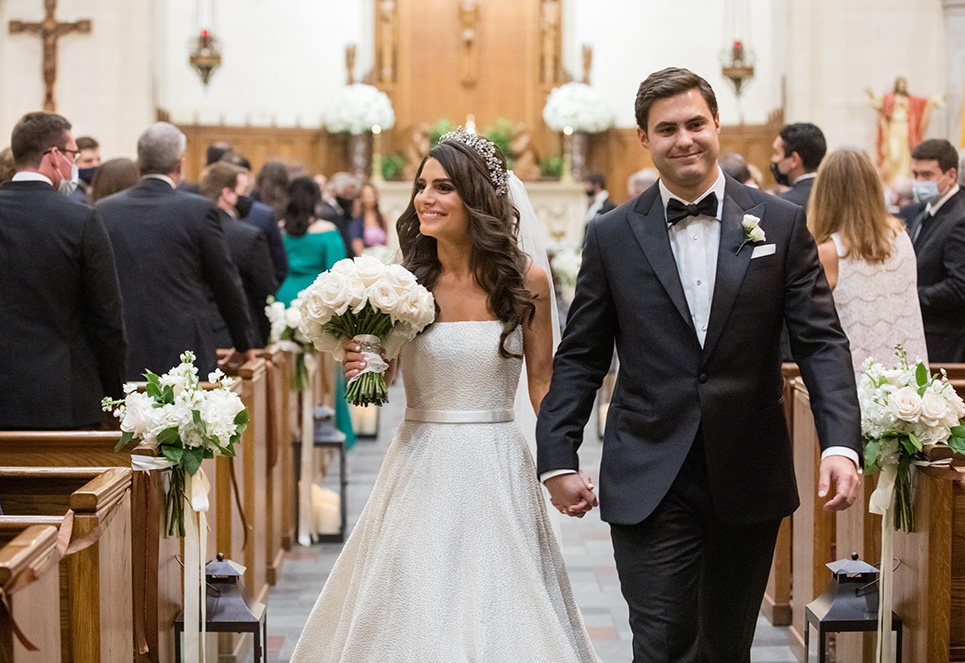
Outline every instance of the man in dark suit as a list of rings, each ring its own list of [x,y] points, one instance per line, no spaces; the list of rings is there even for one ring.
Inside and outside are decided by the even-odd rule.
[[[0,429],[66,429],[95,427],[102,419],[100,401],[104,395],[121,398],[126,349],[119,287],[110,242],[97,212],[56,192],[62,182],[70,179],[77,151],[69,122],[60,115],[39,112],[26,114],[12,130],[11,146],[17,170],[12,180],[0,187],[0,333]]]
[[[809,392],[822,449],[819,496],[836,489],[826,508],[844,509],[854,501],[860,457],[860,415],[848,341],[842,330],[802,209],[736,182],[720,171],[717,102],[709,83],[688,70],[670,68],[653,74],[641,84],[635,103],[639,140],[650,152],[662,179],[636,199],[589,223],[575,297],[555,360],[551,387],[540,408],[537,432],[539,472],[558,510],[580,516],[596,502],[590,485],[579,473],[578,451],[596,392],[609,367],[614,341],[621,363],[607,421],[600,472],[601,517],[609,523],[622,590],[629,605],[635,662],[747,661],[779,525],[799,504],[783,402],[779,343],[781,323],[787,322],[793,350]]]
[[[248,189],[249,181],[248,171],[226,162],[218,162],[207,167],[201,174],[200,185],[202,194],[215,202],[218,208],[220,222],[231,257],[238,269],[246,295],[251,322],[250,334],[256,347],[264,347],[268,342],[270,327],[265,311],[267,298],[276,294],[279,285],[273,274],[273,269],[266,238],[257,228],[238,220],[237,201]],[[215,336],[218,347],[230,346],[230,340],[224,320],[219,317],[215,327]]]
[[[931,139],[923,142],[912,151],[913,192],[917,202],[902,209],[900,215],[906,222],[916,253],[918,269],[918,290],[929,360],[938,363],[965,363],[965,195],[958,183],[958,155],[952,144],[945,139]]]
[[[817,170],[827,150],[825,138],[822,131],[815,125],[810,123],[797,123],[784,126],[772,144],[771,172],[778,184],[792,187],[778,196],[806,209]]]
[[[607,190],[605,177],[602,173],[594,172],[590,172],[584,179],[584,185],[586,193],[590,200],[585,217],[585,222],[588,222],[597,216],[601,215],[614,209],[616,206],[610,198]]]
[[[190,349],[196,354],[199,373],[204,378],[216,365],[216,348],[212,327],[219,311],[226,323],[236,352],[228,359],[232,363],[240,362],[251,346],[248,308],[237,269],[229,257],[216,207],[207,198],[175,189],[180,176],[186,144],[185,134],[169,123],[158,122],[147,129],[138,140],[138,160],[143,177],[138,185],[98,201],[97,208],[104,220],[114,249],[125,308],[125,322],[130,341],[128,364],[128,379],[140,379],[145,369],[161,374],[178,364],[181,353]],[[213,292],[217,306],[215,311],[209,301],[206,286]]]
[[[278,220],[272,208],[268,205],[250,197],[250,190],[254,180],[251,176],[251,164],[247,158],[234,152],[228,152],[221,157],[220,161],[225,161],[241,168],[245,171],[249,187],[238,195],[235,207],[238,219],[257,228],[265,237],[272,262],[275,279],[279,285],[284,282],[288,271],[288,259],[279,228]]]
[[[348,173],[338,172],[333,175],[331,182],[335,195],[334,206],[331,202],[322,201],[319,212],[320,218],[332,222],[338,230],[345,246],[346,256],[351,257],[355,256],[349,229],[349,225],[353,218],[354,201],[358,197],[360,190],[358,178]]]

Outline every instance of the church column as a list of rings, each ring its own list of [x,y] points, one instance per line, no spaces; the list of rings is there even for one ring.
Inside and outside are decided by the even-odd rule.
[[[945,134],[958,148],[965,143],[965,136],[962,131],[963,100],[965,102],[965,40],[961,39],[965,32],[965,0],[944,0],[945,30],[945,84],[946,100],[945,117],[946,121]]]

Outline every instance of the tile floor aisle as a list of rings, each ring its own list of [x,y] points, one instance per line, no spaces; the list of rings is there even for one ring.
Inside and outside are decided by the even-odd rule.
[[[582,520],[566,519],[562,528],[563,550],[576,600],[581,609],[596,651],[604,663],[628,663],[631,659],[631,637],[627,619],[627,609],[621,595],[610,544],[608,528],[594,511]],[[288,661],[310,610],[341,548],[341,544],[322,544],[307,548],[297,547],[288,553],[278,584],[270,590],[268,620],[268,652],[271,663],[282,663]],[[350,528],[354,525],[368,496],[393,433],[403,415],[404,397],[401,386],[395,385],[390,392],[390,403],[383,408],[379,436],[374,440],[362,440],[348,454],[348,507]],[[753,663],[789,663],[796,660],[787,645],[787,628],[774,628],[760,617],[752,654]],[[596,437],[595,422],[591,420],[581,454],[583,465],[595,476],[602,447]]]

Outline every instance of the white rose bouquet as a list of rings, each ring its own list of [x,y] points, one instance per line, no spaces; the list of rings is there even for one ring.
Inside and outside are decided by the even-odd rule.
[[[543,117],[548,126],[555,131],[561,131],[568,126],[577,132],[596,133],[606,130],[612,122],[613,115],[599,91],[581,82],[571,82],[553,89],[548,96],[543,112]]]
[[[948,381],[944,371],[938,376],[930,374],[923,362],[919,361],[913,366],[909,365],[906,353],[900,345],[895,349],[900,361],[895,368],[886,369],[871,357],[864,362],[865,371],[858,384],[866,474],[883,472],[872,500],[872,508],[884,509],[894,504],[895,512],[894,528],[909,532],[915,530],[909,473],[910,465],[926,462],[922,452],[924,445],[947,444],[954,452],[965,453],[965,428],[961,419],[965,416],[965,404]],[[893,503],[890,492],[892,484],[894,488]]]
[[[147,383],[144,392],[138,392],[135,384],[129,383],[124,386],[126,397],[121,400],[103,399],[102,408],[121,420],[122,436],[115,450],[120,451],[133,440],[154,449],[160,462],[153,467],[171,467],[172,475],[165,497],[166,535],[184,537],[184,501],[193,501],[196,496],[186,495],[186,482],[199,472],[203,459],[219,456],[235,456],[234,447],[247,426],[248,414],[239,396],[230,390],[233,380],[217,369],[207,377],[216,387],[207,390],[202,387],[194,365],[195,355],[188,351],[181,355],[181,364],[160,376],[149,371],[145,373]]]
[[[413,338],[435,319],[434,299],[427,289],[419,284],[411,273],[400,265],[385,265],[373,257],[364,255],[353,259],[343,259],[318,277],[312,285],[301,293],[299,330],[318,350],[332,353],[338,360],[342,358],[341,341],[354,339],[361,347],[366,360],[366,368],[350,380],[346,394],[348,402],[356,405],[381,404],[387,402],[387,390],[384,378],[388,365],[383,358],[393,359],[403,343]]]
[[[295,372],[293,378],[293,386],[296,392],[304,392],[308,385],[308,372],[305,359],[305,354],[314,354],[315,350],[313,344],[298,330],[301,319],[300,305],[302,300],[298,297],[292,301],[288,307],[269,295],[265,309],[266,316],[270,323],[269,343],[278,347],[294,356],[295,360]]]

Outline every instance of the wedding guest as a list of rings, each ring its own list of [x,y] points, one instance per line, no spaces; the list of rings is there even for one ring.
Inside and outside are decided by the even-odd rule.
[[[917,146],[911,153],[915,197],[918,203],[902,209],[899,214],[904,218],[915,249],[918,267],[918,291],[930,361],[938,363],[965,363],[965,194],[958,184],[958,155],[953,145],[945,139],[929,139]]]
[[[647,168],[636,172],[629,177],[627,186],[628,192],[627,196],[628,200],[634,198],[642,193],[656,182],[659,178],[659,174],[655,169]]]
[[[772,143],[771,172],[777,184],[791,188],[777,196],[806,208],[817,169],[827,150],[825,138],[820,128],[810,123],[797,123],[784,126]]]
[[[100,402],[102,396],[121,397],[125,368],[126,344],[119,287],[110,240],[97,212],[56,192],[69,180],[77,151],[68,120],[58,114],[37,112],[24,115],[12,129],[11,150],[17,172],[0,190],[0,312],[0,429],[67,429],[95,427],[102,420]]]
[[[11,180],[16,172],[16,167],[11,149],[8,147],[0,150],[0,184]]]
[[[918,358],[927,361],[927,351],[917,293],[917,267],[912,243],[901,222],[887,212],[881,180],[869,157],[862,151],[846,148],[834,151],[825,158],[818,170],[807,212],[808,226],[818,245],[819,256],[834,295],[834,303],[842,326],[849,339],[855,375],[860,376],[864,360],[871,356],[888,367],[895,362],[895,344],[901,344],[912,361]]]
[[[285,280],[288,270],[288,259],[281,236],[278,218],[271,206],[256,200],[252,197],[253,191],[241,191],[235,204],[240,220],[257,228],[264,236],[267,242],[275,278],[279,284]],[[220,160],[237,166],[246,171],[250,189],[252,171],[250,161],[244,156],[232,151],[224,153]]]
[[[133,160],[125,158],[116,158],[107,161],[100,165],[93,177],[89,190],[90,200],[94,203],[101,199],[134,186],[140,180],[140,172],[138,166]]]
[[[319,187],[311,177],[299,177],[292,181],[286,194],[287,204],[283,220],[283,240],[288,257],[289,267],[288,275],[278,291],[276,298],[287,306],[324,271],[329,270],[337,261],[346,257],[344,244],[340,235],[333,223],[314,217],[321,198]],[[335,418],[336,427],[345,434],[347,446],[352,446],[356,439],[352,426],[347,403],[345,399],[345,381],[340,371],[336,371]]]
[[[237,269],[230,259],[214,204],[206,198],[177,189],[186,148],[186,137],[176,126],[159,121],[143,132],[137,143],[137,155],[142,177],[136,186],[98,201],[97,208],[104,219],[117,260],[118,274],[125,305],[125,323],[130,339],[127,380],[142,380],[145,369],[160,374],[177,365],[184,350],[194,351],[199,375],[206,376],[218,364],[211,326],[219,313],[228,326],[235,352],[230,355],[228,363],[241,363],[251,345],[248,333],[250,318]],[[209,300],[208,287],[214,295],[216,307]]]
[[[726,153],[719,156],[719,164],[724,173],[732,177],[743,185],[758,188],[756,184],[746,161],[742,155],[735,153]]]
[[[348,229],[352,242],[353,253],[357,256],[362,254],[364,249],[376,246],[385,246],[387,242],[387,236],[385,220],[379,208],[379,199],[377,190],[370,182],[363,186],[360,194],[355,203],[355,216],[350,223]]]
[[[345,172],[338,172],[331,177],[331,188],[334,194],[334,201],[327,201],[321,205],[322,209],[320,216],[324,219],[330,221],[335,225],[343,239],[346,255],[350,257],[355,255],[349,231],[349,225],[353,217],[354,202],[359,193],[359,180],[355,176]]]
[[[219,161],[205,168],[201,175],[199,184],[203,195],[216,203],[219,209],[219,219],[229,253],[239,272],[247,300],[250,320],[249,334],[255,347],[263,347],[268,344],[270,327],[265,311],[267,298],[276,294],[278,283],[274,276],[266,237],[257,228],[239,220],[238,202],[248,189],[249,171],[224,161]],[[214,334],[218,347],[230,347],[231,342],[224,319],[219,317],[215,322]]]
[[[252,196],[254,200],[262,202],[270,206],[279,220],[284,217],[287,201],[287,194],[290,180],[287,167],[282,162],[269,162],[264,164],[258,174]]]
[[[610,198],[606,186],[606,181],[605,177],[602,173],[594,172],[590,172],[584,179],[584,186],[586,194],[590,199],[584,221],[588,222],[597,216],[604,214],[617,207]]]
[[[79,151],[76,162],[78,170],[78,180],[77,187],[71,195],[76,200],[88,205],[92,204],[89,190],[94,176],[101,163],[98,141],[90,136],[82,136],[77,138],[77,146]]]

